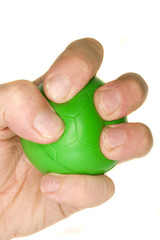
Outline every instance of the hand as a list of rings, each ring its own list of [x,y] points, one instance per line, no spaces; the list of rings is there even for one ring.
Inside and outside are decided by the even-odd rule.
[[[64,126],[63,122],[50,107],[47,101],[40,92],[36,86],[43,82],[46,96],[51,100],[59,103],[66,102],[79,92],[96,73],[101,64],[103,56],[103,48],[95,39],[81,39],[70,44],[66,49],[56,60],[48,71],[41,77],[32,83],[25,80],[16,81],[4,84],[0,86],[0,220],[0,233],[1,239],[5,240],[15,237],[26,236],[34,233],[48,226],[57,222],[82,209],[99,205],[108,200],[114,194],[114,185],[111,179],[103,175],[98,176],[68,175],[48,174],[44,176],[36,169],[34,168],[24,154],[19,140],[19,136],[39,143],[46,144],[55,141],[60,137],[64,130]],[[95,103],[97,110],[104,119],[111,120],[122,117],[137,109],[145,100],[147,93],[147,86],[143,79],[138,75],[133,73],[129,73],[120,77],[116,80],[108,83],[100,87],[95,94]],[[105,127],[102,133],[100,143],[103,154],[111,159],[119,159],[119,162],[141,156],[145,155],[150,149],[152,145],[152,136],[148,127],[140,123],[125,123],[113,126]]]

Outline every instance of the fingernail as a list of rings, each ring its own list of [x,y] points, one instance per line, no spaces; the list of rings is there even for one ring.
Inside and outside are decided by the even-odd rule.
[[[126,139],[126,134],[122,129],[116,128],[107,127],[103,132],[103,140],[105,144],[107,149],[110,150],[112,149],[120,146],[123,145]]]
[[[58,176],[53,174],[49,174],[45,176],[44,176],[41,181],[41,188],[42,192],[47,193],[52,193],[58,191],[58,190],[60,186],[60,182],[58,177],[56,177]]]
[[[49,93],[52,98],[56,100],[59,99],[65,99],[69,93],[71,86],[71,84],[68,76],[64,74],[60,74],[50,77],[47,81],[46,79],[47,83],[47,86]]]
[[[120,97],[117,91],[116,91],[112,89],[108,89],[110,90],[103,91],[101,94],[101,100],[100,105],[101,103],[101,108],[107,113],[109,114],[113,112],[119,107],[120,103]]]
[[[58,139],[62,134],[64,131],[64,124],[60,117],[59,117],[51,107],[48,107],[37,114],[33,121],[33,125],[36,130],[44,137],[48,138],[52,138],[55,137],[58,141]]]

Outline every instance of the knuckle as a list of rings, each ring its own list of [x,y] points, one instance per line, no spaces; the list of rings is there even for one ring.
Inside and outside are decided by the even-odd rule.
[[[129,81],[129,84],[130,88],[136,96],[140,101],[145,99],[148,91],[148,87],[146,82],[145,81],[139,74],[131,72],[127,73],[121,76],[128,81]]]
[[[16,91],[21,93],[22,91],[27,89],[30,88],[31,88],[32,83],[30,81],[26,80],[18,80],[14,82],[13,83],[11,86],[15,91],[16,89]]]
[[[134,77],[133,79],[133,83],[137,89],[137,93],[139,94],[141,99],[143,98],[147,98],[146,97],[148,91],[148,87],[146,83],[143,78],[139,75],[136,75],[135,79]]]
[[[35,85],[33,83],[26,80],[18,80],[7,84],[4,98],[4,102],[5,114],[7,111],[9,115],[10,112],[13,112],[13,107],[14,109],[14,111],[23,111],[24,108],[26,112],[30,110],[29,109],[28,107],[29,105],[31,110],[32,108],[32,106],[37,104],[37,103],[39,99],[38,97],[39,91]]]
[[[36,87],[33,83],[27,80],[19,80],[14,82],[11,85],[10,90],[12,95],[12,99],[16,100],[15,101],[20,103],[24,98],[28,100],[29,100],[32,98],[30,97],[35,95],[35,91],[34,91]]]
[[[104,176],[106,178],[104,182],[103,189],[103,197],[104,201],[106,201],[110,198],[112,197],[115,192],[115,186],[112,180],[108,177]]]
[[[25,91],[29,89],[27,88],[31,88],[31,84],[33,84],[27,80],[19,80],[15,81],[11,83],[8,84],[8,91],[11,92],[12,97],[13,96],[18,96],[16,97],[23,95]]]
[[[136,149],[137,154],[136,155],[135,157],[140,158],[144,156],[149,153],[153,145],[153,139],[151,131],[149,128],[149,127],[142,123],[136,123],[137,127],[136,133],[137,133],[136,139],[137,137],[137,142],[139,142],[139,144]]]
[[[29,91],[30,92],[33,92],[32,83],[27,80],[18,80],[13,82],[5,83],[2,87],[2,89],[1,100],[6,107],[6,105],[7,104],[8,107],[9,105],[13,106],[13,101],[14,103],[14,104],[19,102],[20,103],[23,98],[28,95]],[[34,95],[32,93],[30,94]]]
[[[151,131],[148,126],[144,125],[146,124],[141,124],[141,139],[143,139],[143,150],[142,154],[145,155],[150,151],[153,145],[153,139]]]
[[[95,67],[96,71],[102,61],[104,52],[103,47],[97,40],[90,38],[84,38],[75,41],[68,45],[68,46],[66,49],[67,51],[76,52],[76,54],[78,54],[83,58],[87,59],[87,62],[91,62],[93,66],[92,72]],[[95,60],[96,58],[96,62]]]
[[[95,39],[93,38],[81,38],[83,39],[79,39],[74,41],[68,45],[66,49],[71,49],[76,47],[77,48],[82,47],[86,48],[91,47],[98,49],[103,55],[103,47],[101,43]]]

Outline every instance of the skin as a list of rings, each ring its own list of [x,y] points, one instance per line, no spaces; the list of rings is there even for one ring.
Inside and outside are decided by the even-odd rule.
[[[35,142],[47,144],[55,141],[60,137],[64,130],[64,125],[61,119],[50,108],[48,103],[36,87],[43,82],[46,96],[51,100],[60,103],[68,101],[86,85],[90,78],[94,76],[102,63],[103,55],[103,48],[100,43],[93,39],[86,38],[78,40],[70,44],[60,56],[55,61],[46,73],[38,79],[33,82],[22,80],[15,81],[0,85],[0,235],[1,239],[6,240],[16,237],[27,236],[43,229],[61,220],[82,209],[97,206],[108,200],[114,194],[114,184],[111,179],[104,175],[96,176],[47,174],[43,176],[39,171],[34,168],[24,154],[19,141],[19,136]],[[97,110],[103,119],[107,120],[111,120],[119,118],[129,114],[142,105],[146,98],[148,89],[146,84],[142,77],[134,73],[128,73],[121,76],[117,79],[102,86],[95,92],[94,99]],[[141,157],[148,153],[152,146],[153,141],[151,132],[147,126],[141,123],[124,123],[118,125],[105,127],[102,132],[100,140],[101,149],[104,155],[111,159],[118,159],[120,163],[134,158]],[[54,80],[59,80],[60,88]],[[62,79],[66,81],[64,89]]]

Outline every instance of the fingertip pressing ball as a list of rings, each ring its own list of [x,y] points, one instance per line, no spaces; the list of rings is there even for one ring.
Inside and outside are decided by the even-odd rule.
[[[35,167],[43,173],[47,173],[51,172],[63,174],[90,174],[94,175],[103,174],[108,171],[116,165],[117,161],[110,160],[105,157],[102,153],[100,149],[100,138],[101,132],[104,126],[119,123],[126,122],[126,118],[122,118],[114,121],[105,121],[101,118],[96,109],[94,103],[94,93],[97,88],[104,84],[100,79],[93,77],[89,82],[79,93],[66,103],[60,104],[54,103],[47,99],[56,112],[63,120],[65,124],[65,130],[63,134],[59,140],[55,142],[48,144],[40,144],[29,141],[21,138],[21,143],[24,151],[26,155]],[[43,95],[45,96],[43,90],[43,84],[39,88]]]

